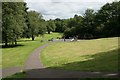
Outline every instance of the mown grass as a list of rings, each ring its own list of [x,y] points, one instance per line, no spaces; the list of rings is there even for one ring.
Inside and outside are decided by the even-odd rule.
[[[89,71],[117,71],[118,69],[118,38],[116,37],[112,38],[106,38],[90,40],[82,40],[78,42],[67,42],[63,43],[61,42],[53,44],[49,46],[44,49],[43,50],[41,56],[40,54],[40,58],[43,64],[46,68],[63,69],[68,70],[72,70]]]
[[[58,37],[62,38],[60,37],[62,37],[62,33],[52,33],[50,34],[46,34],[40,37],[42,38],[39,39],[47,41],[45,40],[49,41],[47,40],[53,38],[56,39]]]
[[[2,48],[2,54],[1,52],[2,56],[2,63],[1,66],[0,64],[1,68],[5,68],[15,66],[23,66],[24,62],[30,53],[39,46],[43,45],[44,44],[48,42],[43,42],[39,41],[44,39],[45,40],[52,38],[55,38],[60,36],[62,34],[57,33],[53,33],[51,34],[45,34],[44,37],[39,36],[41,37],[37,37],[36,36],[35,41],[33,41],[30,39],[23,38],[23,39],[18,40],[18,46],[14,46],[7,48]]]
[[[23,46],[19,46],[11,48],[3,48],[2,51],[2,68],[5,68],[15,66],[22,66],[23,65],[25,60],[30,53],[36,48],[39,46],[43,45],[45,43],[41,43],[40,41],[29,41],[25,42],[21,42],[17,43],[22,45]]]

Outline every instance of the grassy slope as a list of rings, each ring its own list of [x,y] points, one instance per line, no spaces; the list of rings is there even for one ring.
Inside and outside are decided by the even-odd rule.
[[[117,62],[118,64],[118,53],[116,49],[118,48],[118,38],[102,38],[104,39],[87,40],[83,40],[79,42],[73,42],[59,43],[53,44],[49,46],[42,51],[41,57],[40,57],[44,65],[48,68],[67,69],[65,70],[75,70],[92,71],[116,71],[118,67]]]
[[[39,46],[44,44],[47,42],[41,42],[39,41],[44,39],[45,40],[49,39],[53,37],[56,38],[57,36],[61,36],[60,35],[59,33],[51,33],[53,34],[48,35],[50,34],[45,34],[45,36],[43,37],[36,37],[35,41],[31,41],[31,39],[27,39],[23,38],[25,39],[20,39],[18,43],[20,46],[15,47],[11,48],[2,48],[2,68],[10,67],[15,66],[22,66],[25,60],[30,53]]]

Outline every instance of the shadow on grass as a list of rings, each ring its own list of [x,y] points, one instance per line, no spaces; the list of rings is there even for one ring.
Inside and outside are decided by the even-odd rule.
[[[18,44],[16,45],[7,45],[9,46],[2,45],[2,47],[0,47],[1,48],[12,48],[16,47],[23,46],[25,45]]]
[[[26,42],[33,41],[37,41],[35,40],[19,40],[16,42]]]
[[[27,76],[31,78],[33,77],[38,78],[117,78],[118,76],[118,60],[119,62],[118,58],[120,49],[115,49],[117,50],[112,50],[107,52],[103,52],[93,55],[88,55],[83,57],[87,57],[85,58],[89,60],[83,61],[81,63],[81,61],[69,63],[68,64],[64,64],[60,66],[51,67],[39,69],[28,70],[27,72]],[[88,59],[89,58],[91,59]]]
[[[64,64],[63,64],[59,66],[52,67],[48,67],[48,68],[53,69],[59,69],[72,70],[87,71],[92,71],[105,72],[103,71],[108,72],[118,72],[118,70],[120,70],[118,66],[119,58],[118,58],[120,55],[120,49],[115,49],[117,50],[110,50],[112,51],[98,53],[94,55],[88,55],[82,56],[86,58],[86,60],[84,61],[80,61]]]
[[[9,80],[9,79],[16,80],[16,78],[18,79],[18,78],[57,78],[57,79],[60,78],[61,80],[66,80],[66,78],[69,78],[73,80],[73,79],[76,79],[79,80],[80,79],[80,80],[83,79],[83,80],[95,80],[99,78],[103,78],[99,80],[103,80],[105,78],[105,80],[109,80],[110,78],[115,78],[113,80],[115,80],[116,78],[118,78],[118,74],[113,72],[111,73],[110,72],[80,72],[80,71],[67,71],[67,70],[46,69],[46,68],[41,68],[41,69],[31,69],[31,70],[27,70],[27,71],[25,71],[24,73],[17,73],[13,75],[2,79],[2,80]],[[109,79],[106,79],[106,78],[109,78]]]
[[[76,80],[117,80],[118,76],[119,78],[118,70],[119,66],[118,68],[118,60],[119,62],[118,58],[120,54],[120,52],[119,54],[120,49],[116,49],[118,50],[112,50],[107,52],[103,52],[93,55],[88,55],[84,57],[88,58],[92,58],[90,60],[75,62],[61,65],[61,66],[52,67],[36,69],[30,69],[26,71],[24,75],[26,75],[23,77],[28,78],[39,78],[37,79],[42,78],[62,78],[59,80],[66,80],[66,78],[71,78],[73,80],[76,78]],[[13,76],[12,78],[17,78],[15,77],[14,77],[15,75],[19,76],[23,75],[20,73],[19,75],[19,73],[14,75]],[[2,80],[7,80],[6,78]],[[22,76],[21,78],[23,78]],[[16,79],[12,79],[14,80]]]

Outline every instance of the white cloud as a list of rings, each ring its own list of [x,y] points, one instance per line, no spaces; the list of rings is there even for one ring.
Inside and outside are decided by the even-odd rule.
[[[87,8],[91,8],[95,10],[95,11],[99,9],[101,9],[99,8],[105,4],[105,3],[115,1],[113,0],[26,0],[28,6],[30,10],[35,10],[42,13],[42,14],[45,19],[49,19],[62,18],[69,18],[74,16],[75,14],[82,15]]]
[[[118,1],[120,0],[24,0],[27,2],[109,2]]]

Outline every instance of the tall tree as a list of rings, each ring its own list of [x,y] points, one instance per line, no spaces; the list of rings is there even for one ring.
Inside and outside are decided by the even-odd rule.
[[[120,19],[119,21],[120,17],[120,1],[118,2],[108,3],[101,7],[101,8],[98,12],[98,14],[97,12],[95,18],[96,30],[95,28],[97,34],[98,32],[99,30],[99,35],[102,37],[119,36],[120,34],[120,30],[119,32],[120,26],[120,21],[119,23]]]
[[[78,37],[84,39],[82,38],[87,39],[96,38],[116,36],[120,36],[120,30],[119,32],[120,28],[120,1],[118,2],[108,3],[103,6],[102,6],[100,10],[97,11],[99,12],[94,12],[94,10],[90,9],[88,9],[86,10],[84,15],[83,17],[76,15],[75,14],[74,18],[66,19],[65,24],[66,22],[65,26],[67,27],[65,31],[64,30],[64,35],[68,37],[67,38],[72,36],[76,36],[77,35]]]
[[[56,28],[54,20],[51,20],[51,19],[47,21],[47,30],[49,35],[51,31],[55,31],[55,26]]]
[[[37,37],[39,33],[39,29],[42,27],[40,23],[41,23],[42,15],[39,13],[35,11],[29,11],[28,14],[28,30],[29,34],[33,41],[34,40],[36,35]]]
[[[0,44],[2,41],[2,2],[0,2]]]
[[[26,13],[25,9],[26,11],[26,3],[22,2],[2,2],[2,16],[4,16],[2,19],[2,36],[3,42],[5,42],[6,47],[8,44],[8,42],[12,42],[13,45],[15,41],[15,44],[17,44],[17,40],[21,35],[23,31],[23,27],[27,24],[25,24],[25,20],[24,16]]]
[[[46,33],[47,29],[46,25],[47,27],[47,22],[43,19],[39,19],[39,30],[38,34],[43,35]]]
[[[64,25],[63,22],[65,21],[59,18],[57,18],[53,21],[55,22],[56,29],[55,27],[55,32],[64,32]]]
[[[67,27],[65,31],[64,32],[64,36],[65,34],[66,38],[73,37],[77,37],[78,36],[79,37],[82,31],[82,29],[81,31],[83,18],[82,16],[75,15],[74,18],[67,19],[66,21],[66,25]]]
[[[87,9],[85,12],[84,16],[82,17],[84,18],[83,23],[84,37],[85,38],[92,38],[93,36],[93,32],[94,26],[93,28],[94,20],[94,16],[95,18],[94,12],[95,11],[91,9]]]

